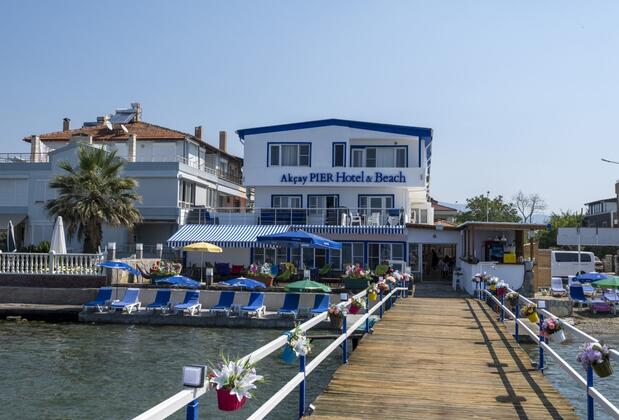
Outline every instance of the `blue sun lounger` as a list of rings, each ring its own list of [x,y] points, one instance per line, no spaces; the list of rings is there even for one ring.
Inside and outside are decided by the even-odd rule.
[[[146,311],[150,310],[154,311],[159,310],[163,311],[165,310],[169,310],[170,306],[171,290],[167,289],[162,289],[158,290],[156,295],[154,302],[146,306]]]
[[[138,312],[142,304],[138,301],[140,289],[136,288],[128,288],[125,292],[122,300],[112,302],[110,306],[111,310],[117,310],[126,311],[129,315],[135,308]]]
[[[310,312],[312,315],[316,315],[326,311],[328,310],[330,301],[330,296],[327,294],[323,294],[319,295],[316,295],[315,298],[314,305]]]
[[[202,307],[201,303],[199,302],[200,296],[200,291],[187,291],[185,295],[183,303],[174,305],[174,310],[177,312],[184,312],[182,313],[188,312],[191,316],[196,315],[196,313],[199,313]]]
[[[83,309],[86,310],[91,309],[95,309],[99,312],[104,312],[104,310],[107,310],[109,302],[111,301],[112,291],[112,287],[103,287],[98,290],[97,295],[94,300],[88,302],[83,305]]]
[[[298,316],[299,308],[300,295],[295,293],[289,293],[285,295],[285,299],[282,307],[277,311],[278,315],[293,315],[294,319]]]
[[[259,317],[264,314],[266,310],[266,306],[264,304],[264,293],[258,292],[251,293],[249,298],[248,305],[244,306],[240,308],[240,315],[255,313]]]
[[[235,295],[235,291],[222,291],[220,294],[218,303],[208,310],[216,313],[221,312],[227,313],[227,315],[231,312],[234,299]]]

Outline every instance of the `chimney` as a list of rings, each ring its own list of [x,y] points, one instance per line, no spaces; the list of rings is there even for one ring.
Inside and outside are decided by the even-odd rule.
[[[142,111],[140,103],[134,102],[136,103],[131,103],[131,107],[133,108],[135,117],[134,118],[134,122],[139,122],[141,121]]]
[[[228,153],[227,152],[227,135],[226,131],[220,131],[219,134],[219,147],[220,151]]]
[[[136,162],[137,138],[138,137],[134,134],[130,134],[129,136],[128,145],[128,161],[131,162]]]
[[[70,118],[64,118],[63,121],[63,132],[69,131],[70,129]]]
[[[35,135],[34,134],[31,138],[31,162],[36,163],[36,162],[40,162],[42,161],[41,156],[41,144],[40,137]]]
[[[194,136],[200,140],[202,140],[202,126],[200,125],[201,126],[196,126],[194,130]]]

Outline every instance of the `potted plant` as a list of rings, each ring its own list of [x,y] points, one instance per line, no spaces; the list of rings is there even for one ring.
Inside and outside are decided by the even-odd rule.
[[[351,301],[349,312],[352,314],[357,314],[360,310],[365,308],[365,301],[360,298],[353,297]]]
[[[540,335],[551,340],[552,341],[557,343],[561,343],[566,340],[565,334],[560,320],[558,319],[546,318],[542,323],[540,330]]]
[[[472,280],[477,283],[484,282],[488,281],[490,279],[490,275],[488,273],[484,272],[480,272],[475,274]]]
[[[496,289],[497,295],[498,297],[502,297],[506,295],[507,293],[508,288],[508,284],[504,282],[499,280],[496,284]]]
[[[306,335],[304,331],[298,326],[291,332],[287,332],[288,339],[281,357],[281,359],[288,363],[294,363],[299,356],[306,356],[311,350],[311,340]]]
[[[368,283],[371,279],[371,275],[369,271],[363,269],[359,264],[347,266],[346,270],[343,276],[342,275],[346,289],[356,291],[360,291],[364,289],[368,286]]]
[[[507,301],[512,308],[515,308],[518,303],[520,294],[514,291],[507,293],[506,296],[505,295]]]
[[[521,311],[521,316],[525,316],[528,317],[529,321],[533,323],[538,323],[539,321],[539,317],[536,310],[537,310],[537,305],[534,303],[529,303],[523,307]]]
[[[600,343],[589,342],[580,347],[580,352],[577,359],[586,370],[590,365],[597,375],[602,378],[610,376],[613,372],[612,366],[610,363],[610,346]]]
[[[367,289],[367,294],[370,301],[376,301],[379,291],[379,289],[376,283],[372,283]]]
[[[331,304],[328,309],[328,316],[332,327],[339,330],[342,326],[343,319],[346,314],[345,310],[339,306]]]
[[[494,277],[490,277],[487,281],[488,288],[491,292],[496,293],[497,285],[497,284],[499,280],[498,278],[493,276]]]
[[[273,276],[271,272],[271,266],[269,263],[265,263],[260,266],[256,264],[251,264],[248,269],[246,273],[246,277],[252,279],[257,280],[265,284],[265,286],[270,287],[273,285]]]
[[[378,287],[379,291],[385,293],[389,291],[389,287],[387,283],[383,280],[384,281],[379,281],[377,284],[377,289]]]
[[[152,280],[154,281],[158,279],[172,276],[180,274],[182,267],[180,263],[167,262],[163,260],[158,260],[150,269],[150,275]]]
[[[255,367],[249,360],[241,361],[242,360],[232,361],[223,357],[217,366],[212,366],[212,371],[209,375],[209,383],[216,387],[219,409],[223,411],[234,411],[239,409],[244,405],[246,401],[254,396],[253,391],[257,388],[255,383],[263,381],[263,376],[257,375]]]

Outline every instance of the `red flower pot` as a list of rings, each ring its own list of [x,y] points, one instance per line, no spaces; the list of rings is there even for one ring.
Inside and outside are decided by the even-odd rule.
[[[502,288],[497,288],[497,295],[498,297],[502,297],[506,295],[506,288],[504,288],[500,287]]]
[[[222,388],[217,390],[218,408],[223,411],[234,411],[242,408],[246,401],[245,397],[239,401],[236,395],[231,394],[229,390]]]
[[[357,314],[359,312],[360,308],[356,306],[352,305],[351,304],[349,311],[350,314]]]

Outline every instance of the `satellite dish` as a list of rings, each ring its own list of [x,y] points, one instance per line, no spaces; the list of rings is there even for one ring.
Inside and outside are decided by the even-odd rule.
[[[113,131],[113,127],[111,122],[107,120],[105,122],[105,126],[109,129],[107,130]]]
[[[128,130],[124,124],[122,124],[120,125],[122,130],[126,133],[130,133],[129,132]]]

